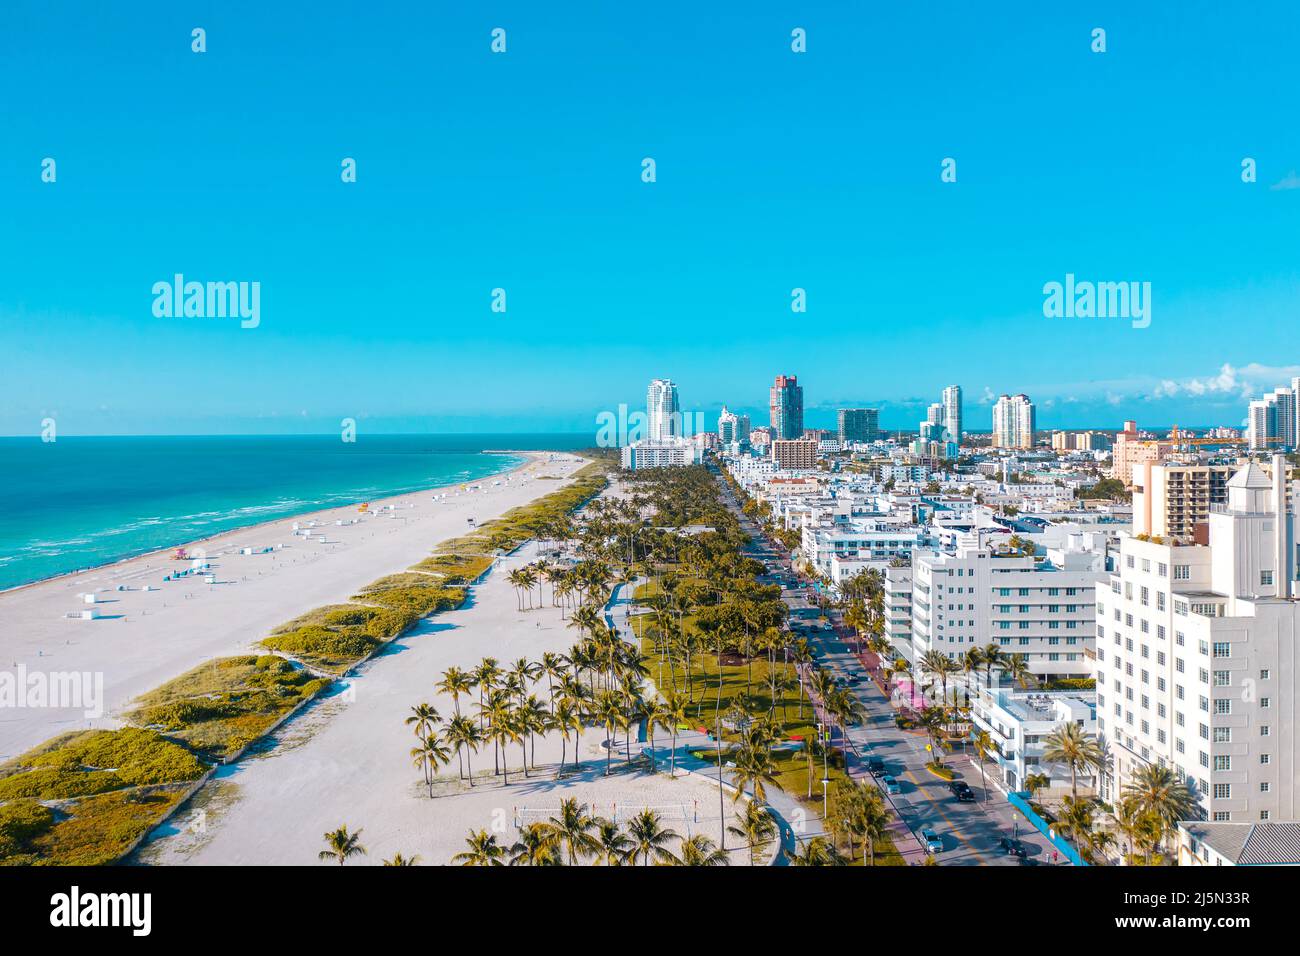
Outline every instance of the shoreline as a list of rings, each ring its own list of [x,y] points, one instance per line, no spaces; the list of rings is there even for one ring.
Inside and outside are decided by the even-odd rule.
[[[89,673],[103,678],[99,713],[72,706],[0,710],[0,760],[10,758],[66,730],[114,728],[133,699],[212,658],[251,653],[274,629],[311,610],[347,601],[358,589],[388,574],[401,573],[433,553],[439,544],[568,484],[587,461],[576,454],[541,450],[504,472],[372,501],[373,507],[363,516],[354,505],[338,506],[233,529],[203,540],[204,559],[211,563],[212,582],[197,574],[178,578],[172,572],[191,563],[171,560],[169,549],[0,592],[0,668],[26,666],[28,671]],[[89,608],[92,619],[79,618]]]
[[[359,498],[299,512],[290,512],[274,517],[229,527],[205,536],[165,545],[161,547],[126,554],[113,560],[58,573],[0,589],[0,599],[8,595],[37,586],[56,582],[61,579],[101,571],[141,559],[164,555],[178,548],[187,548],[214,540],[228,534],[250,531],[258,527],[283,521],[310,518],[336,509],[354,507],[364,501]],[[478,478],[454,481],[446,484],[424,486],[411,490],[390,492],[383,497],[364,499],[367,503],[371,502],[381,504],[411,495],[423,494],[435,490],[469,485],[482,480],[497,478],[520,471],[532,462],[532,456],[558,453],[544,450],[522,451],[485,449],[479,454],[490,455],[510,455],[524,458],[518,463],[501,471],[491,471]]]

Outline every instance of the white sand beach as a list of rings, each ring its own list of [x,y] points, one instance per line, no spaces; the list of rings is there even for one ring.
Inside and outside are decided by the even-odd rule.
[[[585,463],[571,453],[527,453],[527,462],[510,472],[458,485],[374,501],[365,517],[352,505],[234,530],[189,546],[205,554],[215,581],[209,585],[201,575],[165,582],[163,576],[190,563],[172,559],[171,549],[0,593],[0,671],[87,672],[103,676],[103,717],[87,717],[82,708],[0,707],[0,760],[15,756],[61,731],[119,726],[115,718],[134,698],[212,657],[246,652],[276,626],[314,608],[345,600],[362,586],[386,574],[401,571],[428,556],[438,543],[473,529],[468,519],[481,523],[557,489]],[[295,523],[305,528],[312,520],[318,523],[311,540],[294,534]],[[93,621],[66,617],[92,607],[101,616]],[[82,594],[96,593],[97,604],[85,605]],[[257,551],[277,545],[284,547],[266,554]],[[441,619],[423,626],[443,627]]]
[[[536,744],[537,769],[525,780],[518,744],[509,748],[510,785],[494,775],[491,743],[472,756],[476,787],[472,790],[458,783],[456,760],[442,770],[432,799],[408,753],[417,740],[404,722],[412,704],[431,702],[445,719],[453,714],[453,701],[433,688],[447,666],[470,668],[489,655],[506,667],[522,656],[536,661],[544,651],[565,652],[579,637],[546,595],[543,607],[520,611],[507,572],[538,557],[534,543],[505,558],[476,589],[465,607],[432,617],[360,668],[347,688],[314,704],[274,735],[274,745],[227,768],[137,854],[136,862],[164,864],[255,865],[315,865],[325,832],[343,825],[363,831],[361,841],[369,853],[350,862],[374,866],[396,853],[419,856],[425,865],[446,864],[463,849],[468,830],[497,828],[497,840],[508,848],[517,838],[516,824],[545,820],[568,796],[590,805],[596,814],[624,822],[643,807],[655,807],[665,826],[684,836],[702,832],[718,843],[723,812],[729,824],[737,808],[728,795],[720,810],[717,785],[702,776],[624,770],[605,778],[604,729],[590,727],[581,738],[582,772],[555,780],[562,742],[558,732]],[[731,864],[748,863],[747,853],[736,847]],[[548,689],[543,678],[533,691],[545,701]],[[624,766],[621,746],[612,760],[616,772]],[[474,702],[461,699],[462,712],[475,714]],[[661,730],[656,745],[664,749],[669,742]]]

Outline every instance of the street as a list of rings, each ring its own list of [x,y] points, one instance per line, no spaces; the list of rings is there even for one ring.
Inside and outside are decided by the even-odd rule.
[[[807,597],[811,584],[793,572],[788,554],[773,547],[756,523],[743,514],[725,484],[723,498],[752,539],[746,554],[763,562],[768,572],[765,583],[781,578],[784,601],[790,609],[790,624],[797,634],[808,637],[817,665],[834,674],[857,697],[865,712],[861,723],[848,729],[846,741],[833,741],[845,750],[849,774],[855,778],[868,777],[866,761],[878,758],[901,785],[901,793],[891,795],[880,789],[901,823],[894,832],[896,846],[910,865],[925,862],[919,833],[922,826],[934,830],[944,846],[935,861],[944,865],[1022,865],[1019,860],[998,847],[1002,838],[1018,838],[1030,864],[1052,864],[1055,853],[1046,839],[1020,817],[990,780],[986,793],[978,767],[960,752],[945,755],[945,763],[975,790],[976,802],[959,802],[947,783],[927,770],[926,736],[918,731],[903,731],[895,725],[893,707],[853,650],[852,632],[841,624],[839,611],[831,610],[832,629],[825,629],[808,611],[816,606]],[[996,774],[996,766],[989,762],[985,773]]]

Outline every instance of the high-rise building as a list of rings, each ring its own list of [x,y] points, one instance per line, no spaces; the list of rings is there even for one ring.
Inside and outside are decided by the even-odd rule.
[[[942,404],[944,411],[944,417],[943,422],[949,433],[952,441],[960,444],[962,437],[962,390],[960,385],[951,385],[943,389],[942,396]]]
[[[1198,804],[1198,818],[1221,823],[1300,819],[1300,742],[1294,712],[1300,665],[1294,650],[1300,630],[1300,602],[1296,601],[1296,513],[1289,507],[1284,458],[1274,456],[1271,479],[1254,463],[1245,464],[1227,483],[1227,502],[1209,510],[1207,545],[1121,538],[1117,572],[1097,590],[1095,675],[1099,733],[1113,756],[1103,776],[1101,798],[1113,801],[1142,766],[1168,766],[1189,786]]]
[[[651,441],[660,441],[667,438],[680,437],[681,433],[677,386],[669,379],[655,379],[650,383],[647,394],[647,438]]]
[[[796,376],[778,375],[770,391],[770,421],[773,438],[789,440],[803,437],[803,388],[798,384]]]
[[[927,411],[926,423],[932,425],[943,425],[945,422],[945,409],[943,403],[933,403],[928,406]]]
[[[724,405],[720,414],[718,422],[718,438],[721,443],[744,443],[748,441],[750,432],[750,419],[748,415],[738,415],[732,412]]]
[[[1035,427],[1035,407],[1026,395],[1022,394],[1011,396],[1004,394],[998,399],[993,408],[993,432],[992,443],[993,447],[1028,449],[1033,448]]]
[[[877,440],[879,436],[878,416],[880,410],[873,408],[838,409],[838,430],[839,438],[842,443],[857,442],[872,442]]]
[[[1300,417],[1297,406],[1298,396],[1296,388],[1277,387],[1272,394],[1250,403],[1248,418],[1248,443],[1251,450],[1291,451],[1300,445]],[[1294,384],[1300,387],[1300,379],[1295,379]]]

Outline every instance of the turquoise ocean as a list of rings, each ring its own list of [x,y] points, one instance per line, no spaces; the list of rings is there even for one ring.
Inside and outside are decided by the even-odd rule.
[[[0,590],[64,573],[96,566],[272,519],[487,477],[519,465],[521,457],[487,450],[572,450],[591,445],[591,435],[364,435],[352,444],[333,436],[64,437],[47,444],[36,438],[0,438]]]

